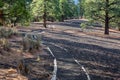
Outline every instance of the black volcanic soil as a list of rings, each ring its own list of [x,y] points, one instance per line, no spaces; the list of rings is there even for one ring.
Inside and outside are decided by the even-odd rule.
[[[47,52],[43,50],[44,48],[40,49],[42,50],[37,50],[31,53],[29,52],[22,52],[21,48],[22,48],[21,42],[22,40],[22,36],[12,36],[12,37],[8,39],[10,44],[10,49],[8,51],[4,50],[1,48],[0,51],[0,80],[50,80],[52,76],[53,66],[53,59],[51,55]],[[23,61],[24,65],[28,66],[27,67],[27,69],[29,73],[27,74],[19,74],[18,69],[18,67],[17,69],[19,63],[21,62],[19,61]],[[37,57],[39,54],[40,59],[41,60],[37,61]]]
[[[57,60],[58,66],[57,78],[60,80],[87,80],[86,76],[84,72],[81,68],[81,66],[77,65],[74,60],[74,59],[78,60],[79,63],[85,67],[91,79],[92,80],[120,80],[120,32],[115,30],[110,29],[110,35],[104,35],[103,32],[104,34],[103,28],[97,28],[99,27],[93,28],[95,27],[88,28],[83,31],[82,32],[80,28],[77,28],[73,26],[72,27],[64,25],[61,26],[60,24],[58,25],[55,24],[54,27],[48,28],[49,29],[40,28],[40,25],[33,24],[31,25],[34,26],[36,25],[36,29],[38,26],[38,29],[31,30],[33,31],[40,32],[44,31],[45,32],[43,35],[42,40],[46,42],[46,45],[50,47],[54,54]]]
[[[72,27],[68,26],[62,24],[62,26],[57,24],[54,25],[54,28],[46,28],[48,29],[43,28],[40,24],[36,23],[38,24],[32,24],[31,27],[23,28],[18,28],[20,32],[21,31],[22,31],[26,33],[29,32],[41,33],[43,30],[44,32],[42,35],[42,40],[46,46],[50,47],[57,60],[58,71],[57,72],[57,80],[87,80],[87,78],[84,71],[82,70],[81,66],[77,64],[74,60],[75,59],[83,66],[84,66],[88,73],[91,79],[92,80],[120,80],[120,33],[119,31],[111,30],[111,31],[110,35],[103,35],[103,29],[101,28],[90,28],[83,31],[81,31],[81,29],[77,27],[77,28],[73,26]],[[41,74],[41,71],[45,73],[46,74],[52,74],[53,66],[53,59],[48,51],[44,50],[43,49],[43,54],[40,54],[41,60],[41,62],[36,62],[34,58],[30,58],[25,59],[26,64],[30,65],[31,70],[33,73],[34,74],[30,73],[33,75],[33,80],[37,80],[37,76],[42,75],[43,73]],[[8,56],[4,56],[0,55],[1,58],[0,63],[3,64],[8,64],[8,62],[4,60],[7,58],[9,60]],[[39,78],[38,78],[38,80],[43,80]],[[0,68],[4,68],[5,66],[1,67]],[[8,65],[12,65],[11,63]],[[48,77],[49,79],[47,80],[50,80],[50,78]]]

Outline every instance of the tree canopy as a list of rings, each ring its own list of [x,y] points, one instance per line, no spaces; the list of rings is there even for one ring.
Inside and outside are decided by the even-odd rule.
[[[84,4],[85,4],[84,9],[85,9],[85,13],[86,17],[91,19],[95,21],[97,21],[103,24],[105,28],[105,34],[109,34],[109,30],[110,26],[113,26],[113,24],[116,24],[117,27],[119,27],[118,23],[119,24],[118,18],[119,20],[120,17],[120,0],[86,0]]]
[[[30,16],[29,5],[29,1],[31,0],[0,0],[0,6],[1,4],[0,9],[0,10],[2,17],[0,17],[2,23],[3,20],[4,22],[4,24],[8,24],[13,23],[15,26],[16,24],[16,22],[22,22],[20,23],[24,22],[29,21]]]

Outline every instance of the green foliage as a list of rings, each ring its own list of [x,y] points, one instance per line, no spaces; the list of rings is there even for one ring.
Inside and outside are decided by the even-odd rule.
[[[85,16],[90,19],[98,22],[99,23],[104,24],[105,29],[104,34],[108,34],[107,35],[109,34],[109,29],[112,25],[113,28],[115,25],[119,28],[118,26],[119,24],[118,20],[120,16],[120,7],[119,3],[120,5],[120,0],[86,0],[85,3],[85,5],[88,5],[86,6],[84,6],[85,12]]]
[[[105,1],[107,0],[87,0],[85,1],[85,5],[86,5],[88,6],[84,6],[85,10],[85,13],[86,17],[95,21],[97,21],[103,24],[107,22],[105,22],[106,12],[108,13],[108,19],[110,24],[116,24],[116,26],[119,22],[118,23],[118,18],[120,18],[120,7],[119,3],[120,5],[120,0],[108,0],[108,2]]]
[[[1,1],[3,0],[0,0],[0,7],[1,9],[4,5],[5,4]]]
[[[85,4],[85,0],[79,0],[79,3],[77,4],[79,7],[79,13],[78,13],[81,18],[83,18],[85,14],[85,9],[86,5]]]
[[[0,16],[0,21],[2,24],[11,24],[11,23],[15,25],[17,24],[15,23],[21,23],[23,25],[27,25],[32,21],[30,20],[35,21],[41,21],[43,19],[44,11],[46,11],[46,19],[51,21],[55,21],[62,20],[69,18],[74,18],[78,16],[78,10],[77,12],[78,8],[76,4],[75,6],[74,0],[11,0],[13,1],[9,0],[0,0],[0,10],[2,10],[4,18],[2,18],[2,20]]]
[[[87,24],[85,23],[81,23],[80,26],[82,30],[83,32],[85,28],[86,30]]]
[[[13,28],[0,28],[0,38],[8,38],[12,36],[13,35],[17,34],[17,30]]]
[[[81,22],[80,26],[83,32],[86,28],[88,28],[93,26],[93,22],[89,21],[88,22],[82,23]]]
[[[47,16],[47,20],[53,21],[60,20],[61,20],[63,15],[64,19],[68,18],[72,18],[77,16],[77,12],[76,14],[77,10],[77,5],[74,4],[74,0],[47,0],[45,1]],[[44,0],[34,0],[31,5],[32,15],[33,15],[32,18],[33,16],[33,21],[41,21],[39,20],[43,18],[44,11],[44,7],[43,3],[44,5]]]
[[[30,17],[31,19],[30,15],[31,17],[30,13],[30,9],[28,1],[24,0],[11,0],[13,1],[9,0],[1,0],[2,4],[1,2],[2,6],[1,9],[3,13],[3,17],[5,22],[5,24],[11,24],[11,23],[15,25],[17,24],[15,23],[17,23],[20,22],[18,23],[25,22],[30,22]]]

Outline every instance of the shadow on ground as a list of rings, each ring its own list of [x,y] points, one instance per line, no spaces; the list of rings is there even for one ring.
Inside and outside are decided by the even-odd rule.
[[[58,60],[59,61],[67,63],[70,63],[74,65],[75,63],[72,61],[69,60],[73,60],[73,57],[79,61],[80,63],[81,64],[85,66],[87,68],[91,78],[91,80],[112,80],[116,79],[115,80],[119,79],[120,69],[120,50],[118,49],[108,48],[101,46],[97,45],[87,44],[83,42],[84,43],[75,42],[67,40],[61,39],[52,38],[48,37],[44,37],[43,40],[49,42],[54,43],[67,49],[69,51],[67,52],[66,52],[63,50],[52,45],[47,44],[51,47],[51,48],[53,52]],[[58,72],[58,76],[59,78],[63,77],[67,79],[66,80],[80,80],[80,78],[83,80],[86,78],[84,76],[83,79],[80,73],[80,75],[76,77],[75,75],[66,75],[63,73],[64,71],[68,73],[72,73],[74,71],[70,71],[70,69],[66,71],[62,68],[58,68],[59,74]],[[65,80],[64,78],[60,80]],[[83,72],[78,72],[81,73]],[[78,77],[79,79],[77,79]]]

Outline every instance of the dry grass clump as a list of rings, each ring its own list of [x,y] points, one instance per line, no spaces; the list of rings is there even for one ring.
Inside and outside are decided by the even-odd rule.
[[[25,51],[29,51],[40,50],[41,46],[41,39],[39,35],[31,34],[26,34],[26,35],[23,39],[23,50]]]
[[[10,49],[10,44],[8,40],[4,38],[0,38],[0,49],[7,51],[11,50]]]
[[[1,28],[0,29],[0,38],[9,38],[13,35],[17,34],[17,30],[14,28],[7,28],[3,27]]]

